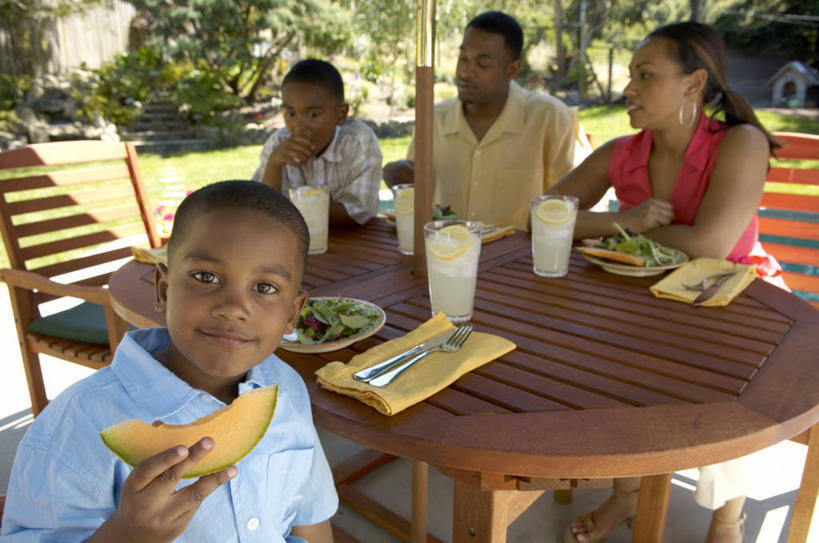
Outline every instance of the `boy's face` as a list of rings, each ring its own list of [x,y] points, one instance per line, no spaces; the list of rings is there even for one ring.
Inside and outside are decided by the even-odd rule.
[[[348,108],[347,104],[341,104],[322,87],[308,83],[293,82],[286,84],[282,90],[283,113],[284,121],[290,136],[303,136],[314,143],[317,151],[316,156],[320,155],[331,142],[335,134],[335,127],[344,123],[346,119]]]
[[[276,349],[283,334],[293,330],[307,293],[299,293],[302,273],[302,263],[295,234],[282,223],[263,213],[238,209],[222,209],[209,212],[193,220],[185,237],[176,249],[168,268],[158,267],[156,283],[158,309],[165,312],[172,347],[160,359],[175,373],[194,387],[212,392],[239,381],[249,369],[271,354]]]

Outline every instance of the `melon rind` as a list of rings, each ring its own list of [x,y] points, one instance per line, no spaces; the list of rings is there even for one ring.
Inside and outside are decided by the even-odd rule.
[[[273,419],[278,395],[278,384],[252,390],[240,395],[229,405],[187,425],[163,425],[156,427],[137,419],[128,420],[105,429],[100,434],[103,443],[117,456],[132,467],[150,457],[178,445],[189,447],[207,435],[214,439],[214,448],[203,458],[194,464],[182,477],[195,478],[219,471],[235,464],[250,453],[263,437]]]

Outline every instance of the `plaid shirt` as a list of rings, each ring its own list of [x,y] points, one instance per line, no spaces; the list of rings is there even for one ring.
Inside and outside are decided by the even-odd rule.
[[[282,179],[282,193],[287,194],[288,189],[305,185],[328,188],[332,200],[343,204],[349,216],[362,225],[377,214],[379,199],[378,194],[382,177],[382,156],[377,139],[373,131],[363,122],[349,118],[343,125],[336,127],[336,134],[327,148],[320,156],[311,158],[306,164],[299,166],[288,165],[284,167]],[[275,147],[290,135],[285,127],[272,134],[264,145],[260,157],[260,164],[251,179],[261,182],[270,155]]]

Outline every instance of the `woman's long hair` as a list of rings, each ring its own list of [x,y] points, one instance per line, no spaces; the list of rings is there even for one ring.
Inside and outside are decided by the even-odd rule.
[[[781,146],[761,124],[747,100],[739,94],[729,88],[727,76],[727,64],[724,44],[720,36],[709,26],[694,22],[682,22],[661,27],[650,33],[648,37],[661,37],[672,41],[676,46],[678,60],[682,67],[683,73],[688,74],[699,68],[705,69],[708,74],[704,96],[704,103],[712,105],[717,112],[723,112],[727,125],[735,125],[745,123],[751,124],[762,130],[768,140],[771,154]]]

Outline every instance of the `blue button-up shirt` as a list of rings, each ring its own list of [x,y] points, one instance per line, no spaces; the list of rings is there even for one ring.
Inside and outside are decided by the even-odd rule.
[[[84,541],[118,508],[122,486],[132,469],[104,446],[98,433],[114,423],[134,418],[146,421],[162,420],[165,424],[186,424],[225,406],[212,395],[189,386],[153,358],[152,354],[167,347],[170,340],[165,328],[129,332],[118,347],[112,364],[66,389],[36,419],[19,446],[12,469],[2,527],[2,541]],[[312,525],[330,518],[339,506],[330,469],[312,422],[309,398],[301,376],[273,354],[248,372],[246,380],[239,385],[239,394],[257,387],[279,384],[279,394],[274,418],[265,436],[247,457],[238,462],[238,476],[208,495],[179,541],[202,542],[293,542],[302,540],[289,535],[293,526]],[[180,487],[194,481],[183,480]]]

